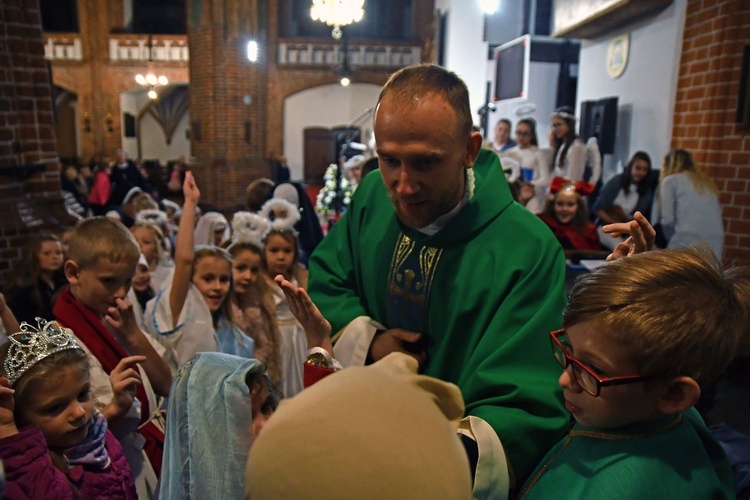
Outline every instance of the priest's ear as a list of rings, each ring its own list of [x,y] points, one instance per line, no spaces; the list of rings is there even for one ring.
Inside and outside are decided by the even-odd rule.
[[[465,168],[471,168],[476,160],[481,149],[483,139],[481,133],[472,131],[467,139],[466,148],[466,161]]]
[[[680,376],[670,380],[662,390],[662,394],[658,402],[659,410],[665,414],[673,414],[681,412],[693,406],[699,400],[701,393],[700,385],[692,378],[687,376]]]

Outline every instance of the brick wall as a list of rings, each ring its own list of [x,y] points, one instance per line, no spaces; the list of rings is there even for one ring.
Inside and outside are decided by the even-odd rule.
[[[71,223],[70,217],[66,212],[61,199],[49,70],[45,61],[38,0],[3,0],[0,4],[0,215],[0,283],[7,281],[8,273],[22,257],[28,234],[44,229],[53,229],[60,224]]]
[[[715,180],[720,190],[725,232],[725,259],[750,262],[750,128],[735,123],[743,49],[750,41],[750,2],[733,0],[688,0],[679,77],[677,89],[672,140],[672,147],[687,149],[694,154],[696,161],[704,165]]]

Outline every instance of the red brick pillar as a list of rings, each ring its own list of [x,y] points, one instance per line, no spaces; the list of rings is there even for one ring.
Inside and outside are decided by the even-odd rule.
[[[38,0],[3,0],[0,5],[0,280],[5,281],[8,272],[21,257],[29,234],[36,231],[53,228],[59,224],[71,222],[64,209],[60,193],[59,164],[57,157],[50,75],[44,56],[44,49]]]
[[[193,167],[202,195],[202,201],[224,208],[243,203],[246,185],[256,178],[269,175],[268,166],[264,160],[266,117],[265,106],[268,75],[268,0],[238,0],[234,2],[219,0],[197,0],[188,2],[188,29],[190,48],[190,80],[191,150],[200,165]],[[256,39],[261,47],[259,60],[255,63],[249,62],[246,56],[247,40]],[[268,117],[277,120],[280,128],[282,117]]]
[[[746,126],[735,123],[743,52],[746,45],[750,44],[750,2],[734,0],[688,0],[679,77],[677,90],[672,138],[672,147],[686,149],[692,152],[697,162],[704,164],[719,186],[725,232],[725,259],[750,262],[750,162],[750,129]]]

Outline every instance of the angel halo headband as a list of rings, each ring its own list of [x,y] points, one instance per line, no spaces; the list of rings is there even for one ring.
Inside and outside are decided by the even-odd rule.
[[[577,117],[572,114],[565,111],[555,111],[557,112],[553,112],[552,116],[554,117],[558,117],[567,120],[576,121]]]
[[[10,344],[4,364],[4,372],[12,385],[27,371],[42,360],[55,353],[70,349],[82,349],[73,336],[53,321],[49,322],[41,318],[36,318],[38,329],[25,322],[21,323],[20,327],[21,331],[7,337]]]
[[[231,249],[235,244],[244,243],[250,243],[262,250],[264,246],[263,242],[270,228],[270,221],[258,214],[245,211],[241,211],[234,214],[232,220],[232,242],[227,249]]]
[[[287,232],[291,233],[296,237],[297,233],[293,226],[300,220],[300,215],[297,207],[286,200],[279,198],[272,198],[265,203],[258,214],[270,221],[270,231]],[[278,216],[277,211],[281,212],[283,215]]]

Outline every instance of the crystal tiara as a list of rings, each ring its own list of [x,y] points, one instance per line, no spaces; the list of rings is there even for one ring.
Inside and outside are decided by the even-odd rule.
[[[50,322],[36,317],[38,329],[25,322],[21,323],[20,327],[21,331],[8,336],[10,344],[3,368],[7,378],[13,384],[28,370],[40,361],[53,354],[68,349],[81,349],[73,336],[67,332],[55,322]]]

